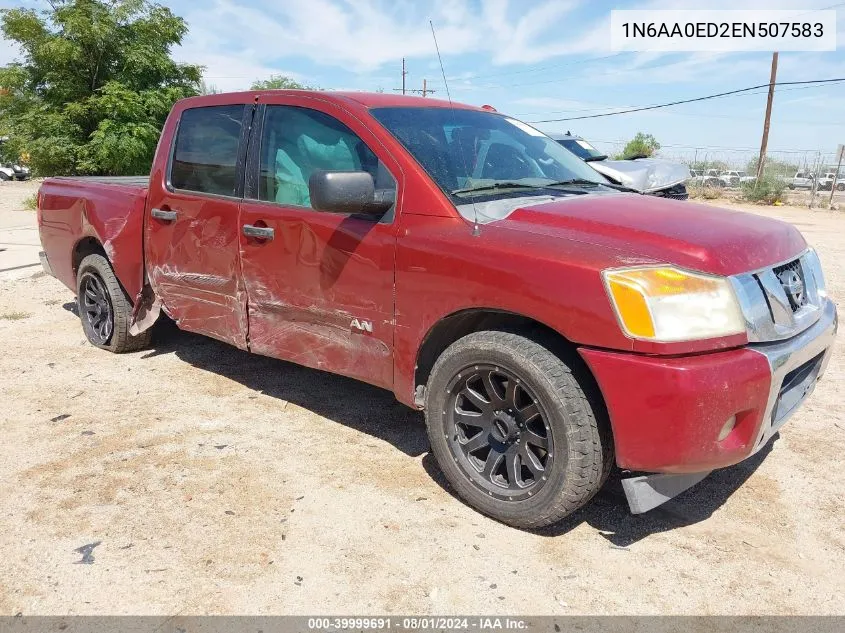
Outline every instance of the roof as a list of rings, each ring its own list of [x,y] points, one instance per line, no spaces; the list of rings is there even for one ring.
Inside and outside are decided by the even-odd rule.
[[[425,107],[440,108],[481,109],[470,105],[437,99],[397,94],[344,91],[276,90],[262,90],[260,91],[247,91],[227,93],[220,93],[189,98],[184,101],[192,104],[200,102],[207,103],[252,102],[261,95],[300,96],[311,93],[324,99],[353,102],[357,105],[367,108],[386,107]]]
[[[354,101],[368,108],[389,107],[429,107],[471,109],[479,109],[474,106],[445,100],[432,98],[397,94],[347,91],[330,91],[325,94],[337,96]]]

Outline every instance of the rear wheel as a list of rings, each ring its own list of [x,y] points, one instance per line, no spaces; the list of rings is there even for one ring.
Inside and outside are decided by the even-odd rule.
[[[840,183],[837,183],[837,191],[845,191],[845,183]]]
[[[572,367],[539,343],[516,333],[487,331],[471,334],[450,346],[434,365],[427,389],[426,419],[432,450],[446,477],[459,495],[473,507],[505,523],[522,528],[537,528],[555,523],[584,505],[602,487],[612,464],[611,442],[600,426],[602,406],[595,398],[588,397],[591,388],[575,377]]]
[[[151,332],[147,331],[135,337],[129,335],[132,312],[132,304],[120,285],[109,262],[100,254],[86,256],[82,261],[77,275],[77,296],[78,308],[84,331],[88,339],[94,346],[116,353],[123,353],[137,351],[147,347],[151,338]]]

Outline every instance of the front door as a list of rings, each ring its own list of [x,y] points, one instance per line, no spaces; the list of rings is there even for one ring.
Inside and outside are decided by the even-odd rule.
[[[322,110],[311,102],[308,107],[269,104],[260,108],[256,118],[255,143],[247,166],[258,178],[248,178],[248,192],[241,209],[241,254],[244,283],[248,292],[249,346],[251,351],[358,378],[387,388],[393,385],[393,300],[396,227],[393,209],[381,219],[313,210],[308,191],[309,175],[315,170],[369,170],[379,188],[396,190],[397,182],[371,147],[379,143],[355,119],[339,120],[343,111]]]
[[[193,108],[182,111],[165,186],[151,186],[148,201],[145,241],[145,253],[150,284],[169,315],[178,322],[180,328],[210,336],[242,348],[246,347],[246,295],[241,285],[239,263],[239,217],[246,138],[253,105],[234,104]]]

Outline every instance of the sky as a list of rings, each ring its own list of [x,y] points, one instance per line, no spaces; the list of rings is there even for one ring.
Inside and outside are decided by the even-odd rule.
[[[165,0],[161,1],[188,22],[190,32],[173,54],[177,60],[204,65],[206,82],[223,91],[247,89],[253,80],[280,73],[324,89],[393,90],[402,86],[402,57],[406,59],[406,87],[420,89],[425,78],[435,97],[448,97],[428,20],[433,21],[452,100],[478,105],[486,104],[528,122],[588,115],[691,98],[769,82],[771,53],[616,53],[610,49],[610,9],[674,9],[713,8],[794,10],[796,17],[812,18],[812,11],[837,6],[838,51],[822,53],[780,53],[778,82],[845,77],[845,3],[834,0],[691,0],[418,0]],[[545,132],[573,131],[609,152],[640,131],[656,136],[666,157],[724,159],[742,165],[759,148],[766,102],[766,89],[747,94],[634,114],[534,124]],[[813,160],[817,151],[832,156],[838,143],[845,143],[845,82],[822,87],[784,86],[775,95],[769,146],[773,154],[796,161]],[[14,59],[17,52],[9,42],[0,40],[0,65]],[[0,6],[44,7],[44,0],[0,1]]]

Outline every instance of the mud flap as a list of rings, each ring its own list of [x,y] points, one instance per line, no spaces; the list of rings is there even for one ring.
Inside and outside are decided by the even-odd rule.
[[[641,514],[649,511],[668,501],[701,481],[709,475],[711,471],[701,473],[681,474],[657,474],[645,475],[623,479],[622,484],[632,514]]]
[[[161,302],[153,290],[150,285],[145,285],[142,289],[135,301],[132,318],[129,330],[130,336],[137,336],[151,328],[157,321],[161,312]]]

